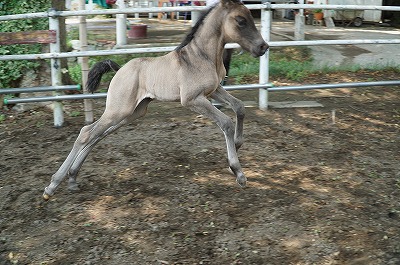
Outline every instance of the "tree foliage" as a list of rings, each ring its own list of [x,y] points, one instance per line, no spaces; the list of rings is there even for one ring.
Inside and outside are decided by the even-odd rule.
[[[47,11],[51,6],[51,0],[37,0],[33,1],[29,0],[20,0],[16,1],[0,0],[0,15],[7,15],[38,12]],[[37,61],[0,61],[0,88],[5,87],[12,86],[12,82],[18,80],[26,69],[34,68],[40,65]],[[30,19],[18,20],[2,21],[0,24],[0,32],[8,32],[27,31],[48,29],[48,18],[42,18],[40,19]],[[19,44],[17,45],[4,45],[0,46],[0,55],[41,53],[41,44]]]

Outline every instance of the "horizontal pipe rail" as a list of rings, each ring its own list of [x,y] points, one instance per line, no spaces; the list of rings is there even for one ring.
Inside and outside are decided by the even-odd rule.
[[[20,14],[8,15],[0,16],[0,21],[17,20],[29,19],[40,18],[48,18],[49,16],[49,12],[35,12],[37,13]]]
[[[349,45],[370,44],[400,44],[400,39],[354,39],[352,40],[321,40],[311,41],[313,40],[307,41],[278,41],[270,42],[268,43],[270,47],[275,47],[296,46],[309,46],[330,45]]]
[[[95,15],[111,15],[122,14],[145,13],[172,12],[199,11],[205,10],[209,7],[201,6],[177,6],[173,7],[161,7],[139,8],[110,9],[70,11],[57,11],[51,10],[47,12],[42,12],[26,14],[20,14],[0,16],[0,21],[15,20],[39,18],[52,17],[84,16]],[[383,6],[361,5],[326,5],[304,4],[267,4],[250,4],[245,6],[252,10],[259,9],[315,9],[340,10],[370,10],[393,11],[400,11],[400,6]]]
[[[319,4],[271,4],[270,7],[272,9],[314,9],[335,10],[371,10],[392,11],[400,11],[400,6],[388,6],[366,5],[339,5]]]
[[[65,58],[93,56],[118,55],[128,54],[147,53],[169,52],[175,49],[177,46],[163,46],[165,47],[145,48],[117,49],[109,50],[84,51],[78,52],[52,53],[32,54],[10,55],[6,55],[0,56],[0,61],[19,60],[51,59],[54,58]],[[380,40],[372,39],[357,39],[353,40],[327,40],[305,41],[273,41],[268,43],[270,47],[300,46],[307,46],[330,45],[345,45],[368,44],[400,44],[400,39],[378,39]],[[241,47],[237,44],[229,44],[225,47],[230,48],[238,48]]]
[[[79,85],[65,85],[63,86],[47,86],[41,87],[21,88],[8,88],[0,89],[0,94],[7,94],[26,93],[40,92],[55,91],[74,90],[81,90],[81,86]]]
[[[361,87],[380,86],[400,86],[400,80],[395,80],[391,81],[385,81],[363,82],[352,82],[348,83],[326,84],[305,85],[297,86],[290,86],[272,87],[268,88],[269,93],[270,92],[288,91],[303,90],[324,89],[345,88],[357,88]]]
[[[107,9],[90,10],[68,11],[57,11],[51,10],[48,12],[43,12],[27,14],[20,14],[0,16],[0,21],[30,19],[34,18],[55,17],[82,16],[97,15],[110,15],[123,14],[146,13],[171,12],[199,11],[207,10],[207,7],[203,6],[177,6],[175,7],[163,7],[141,8]],[[248,5],[251,6],[258,6],[256,7],[251,7],[254,9],[260,9],[260,5]]]
[[[41,102],[54,101],[73,100],[92,99],[105,98],[107,97],[107,93],[95,93],[93,94],[86,94],[66,95],[62,95],[48,96],[42,97],[24,98],[20,98],[4,99],[4,104],[11,104],[24,103]]]
[[[250,90],[263,88],[264,89],[268,89],[269,92],[290,91],[301,90],[324,89],[345,88],[354,88],[376,86],[400,86],[400,80],[394,80],[392,81],[385,81],[363,82],[342,83],[332,84],[316,84],[312,85],[292,86],[287,86],[275,87],[271,84],[251,84],[247,85],[225,86],[224,87],[225,90]],[[107,98],[107,93],[97,93],[93,94],[64,95],[55,96],[24,98],[4,99],[4,104],[30,103],[35,102],[57,101],[68,100],[96,99],[103,98]]]
[[[145,48],[119,49],[107,50],[86,51],[76,52],[54,53],[31,54],[19,55],[6,55],[0,56],[0,61],[15,60],[32,60],[41,59],[64,58],[81,57],[94,56],[113,55],[134,54],[141,53],[164,52],[169,52],[175,49],[177,46],[165,46],[167,47]]]
[[[248,90],[264,88],[262,89],[268,89],[274,86],[272,85],[274,84],[268,83],[266,84],[251,84],[239,85],[223,86],[224,89],[228,91],[231,90]]]

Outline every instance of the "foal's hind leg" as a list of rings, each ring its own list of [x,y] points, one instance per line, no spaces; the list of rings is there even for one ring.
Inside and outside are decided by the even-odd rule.
[[[76,177],[84,161],[96,143],[100,141],[101,139],[110,134],[119,128],[123,125],[143,116],[144,116],[147,110],[147,107],[151,100],[150,98],[146,98],[139,103],[139,104],[135,109],[132,115],[129,116],[120,123],[107,129],[102,137],[98,138],[96,142],[95,142],[89,147],[82,151],[80,155],[76,159],[72,165],[69,171],[69,177],[68,188],[71,190],[79,190],[76,181]]]
[[[75,177],[84,160],[95,145],[97,143],[103,138],[120,127],[125,123],[125,118],[116,123],[112,120],[101,118],[96,122],[90,125],[83,127],[77,139],[74,144],[73,148],[67,158],[59,169],[52,177],[50,185],[46,187],[43,195],[45,199],[47,199],[54,194],[55,191],[66,176],[70,176],[70,186],[75,189],[77,188],[76,186]]]
[[[243,102],[238,99],[234,97],[230,94],[221,86],[219,86],[215,92],[211,95],[212,98],[220,102],[223,102],[227,104],[232,108],[236,115],[236,123],[235,130],[234,143],[235,141],[236,151],[240,148],[243,143],[243,123],[245,115],[245,108]]]
[[[118,112],[113,112],[111,113],[106,111],[100,119],[93,124],[83,127],[68,157],[56,173],[52,177],[50,185],[46,187],[43,195],[45,199],[47,199],[54,194],[55,191],[62,181],[68,174],[69,178],[69,184],[70,188],[75,189],[77,188],[76,181],[76,176],[85,159],[96,144],[102,139],[133,119],[135,119],[145,114],[147,106],[151,100],[149,99],[144,99],[135,109],[134,113],[125,112],[126,114]]]
[[[246,178],[243,172],[237,155],[234,138],[235,134],[235,126],[233,122],[229,117],[213,106],[209,100],[202,96],[197,97],[188,101],[182,101],[183,105],[188,107],[192,110],[201,114],[213,120],[221,129],[224,133],[226,142],[229,166],[233,173],[235,174],[237,183],[243,187],[246,185]]]
[[[76,181],[76,177],[83,163],[91,151],[98,142],[105,137],[115,131],[123,125],[126,124],[126,118],[119,123],[110,126],[108,123],[102,124],[102,121],[96,125],[100,128],[93,128],[93,130],[88,129],[84,127],[81,133],[86,134],[91,132],[94,136],[92,140],[87,143],[75,157],[75,159],[72,164],[68,172],[69,179],[68,186],[69,190],[79,190]],[[98,132],[94,131],[98,129]],[[79,136],[77,140],[79,140]]]

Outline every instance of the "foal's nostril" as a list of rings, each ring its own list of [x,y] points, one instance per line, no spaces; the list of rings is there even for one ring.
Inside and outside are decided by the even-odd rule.
[[[266,43],[264,43],[260,45],[260,50],[265,52],[269,49],[269,45]]]
[[[265,42],[264,42],[260,44],[258,48],[259,48],[259,51],[261,55],[265,54],[269,47],[269,45]]]
[[[269,46],[265,41],[261,40],[258,42],[257,42],[255,46],[253,46],[252,52],[255,57],[261,56],[265,54],[269,48]]]

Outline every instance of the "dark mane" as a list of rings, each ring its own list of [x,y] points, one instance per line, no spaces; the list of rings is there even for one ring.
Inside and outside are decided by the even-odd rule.
[[[201,15],[198,20],[194,27],[193,26],[191,30],[182,42],[175,50],[179,51],[180,50],[191,42],[194,38],[195,34],[203,23],[203,22],[209,13],[214,9],[216,5],[214,5]]]

